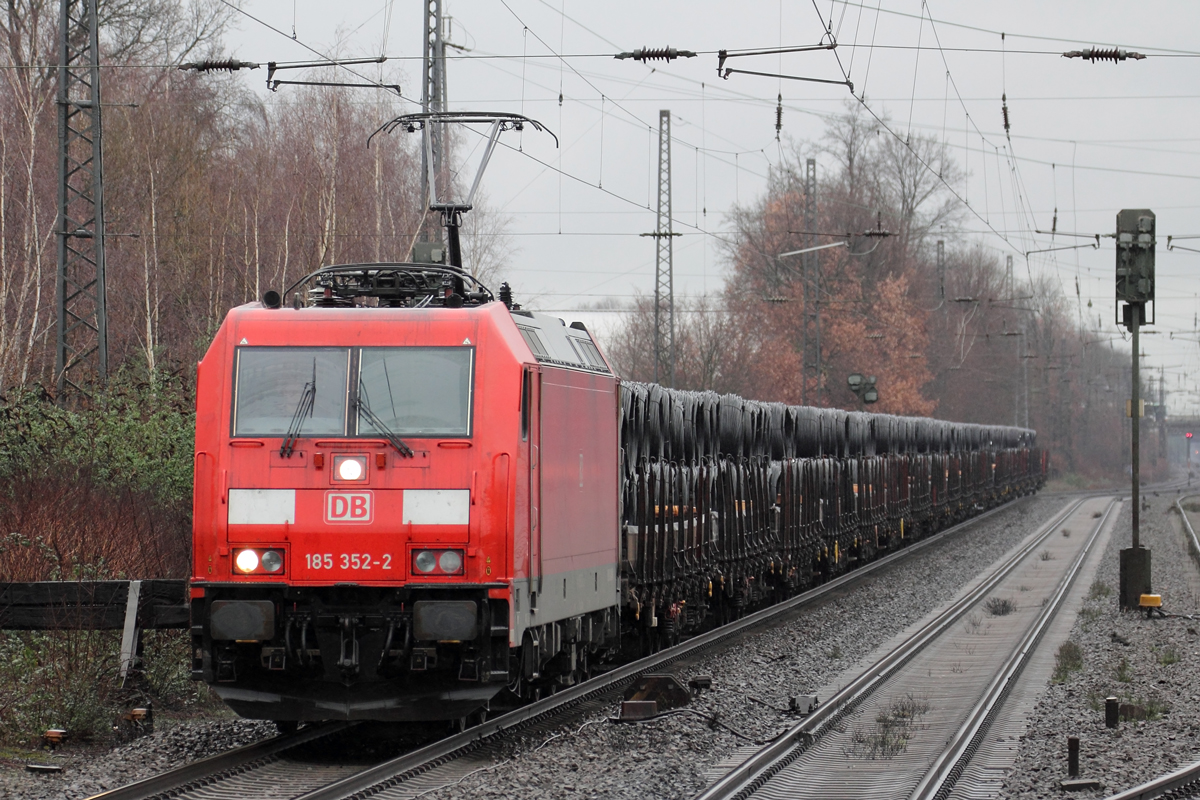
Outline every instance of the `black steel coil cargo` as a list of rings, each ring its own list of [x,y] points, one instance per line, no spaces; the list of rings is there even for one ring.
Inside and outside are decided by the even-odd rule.
[[[792,458],[847,457],[979,450],[986,448],[1035,447],[1037,438],[1033,430],[1003,426],[985,426],[939,420],[759,402],[728,394],[674,390],[657,385],[628,382],[621,386],[623,467],[628,475],[642,460],[693,463],[708,457],[747,458],[762,456],[775,460]]]

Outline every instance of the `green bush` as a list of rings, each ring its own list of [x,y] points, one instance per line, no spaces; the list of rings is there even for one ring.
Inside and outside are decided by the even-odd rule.
[[[193,391],[181,379],[171,378],[150,383],[124,372],[113,377],[107,389],[75,408],[58,407],[45,392],[35,388],[12,389],[0,401],[0,576],[12,581],[184,577],[189,573],[194,415]],[[118,672],[119,631],[0,631],[0,743],[33,745],[47,728],[63,727],[77,740],[108,736],[118,715],[149,700],[162,710],[210,702],[205,688],[189,681],[189,639],[186,631],[146,631],[141,668],[121,687]]]
[[[95,480],[114,488],[150,493],[163,502],[190,500],[194,438],[194,394],[179,378],[168,378],[153,383],[139,382],[126,372],[114,377],[105,391],[92,398],[84,409],[72,410],[55,405],[40,388],[15,389],[0,400],[0,479],[88,471]]]

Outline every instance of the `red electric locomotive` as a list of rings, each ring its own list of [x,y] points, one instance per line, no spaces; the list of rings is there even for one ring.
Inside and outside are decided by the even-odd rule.
[[[292,307],[282,307],[278,293],[230,312],[198,369],[192,601],[194,677],[205,680],[240,715],[284,722],[323,719],[457,720],[478,712],[503,688],[534,695],[549,675],[579,674],[595,653],[618,637],[619,382],[584,327],[499,302],[460,270],[429,263],[332,266],[313,274]]]

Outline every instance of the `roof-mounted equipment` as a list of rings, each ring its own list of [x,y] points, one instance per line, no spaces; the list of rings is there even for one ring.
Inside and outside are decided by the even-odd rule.
[[[558,138],[537,121],[522,115],[503,112],[422,112],[399,116],[378,128],[368,139],[368,145],[378,133],[391,133],[401,128],[410,133],[424,130],[427,125],[454,123],[460,124],[483,123],[491,125],[487,144],[474,180],[465,202],[439,201],[433,169],[432,137],[425,137],[426,162],[429,166],[429,210],[440,214],[441,222],[447,233],[449,266],[462,269],[462,261],[459,231],[463,215],[472,209],[472,203],[501,132],[508,130],[522,131],[527,123],[536,131],[550,133],[558,147]]]
[[[439,307],[452,308],[479,306],[494,300],[494,294],[475,277],[454,266],[424,263],[370,263],[326,266],[309,274],[289,287],[285,294],[293,296],[293,306],[298,309],[307,305],[336,308],[363,305],[371,299],[380,307],[407,308]],[[264,297],[264,305],[269,308],[280,308],[279,304],[268,303]]]

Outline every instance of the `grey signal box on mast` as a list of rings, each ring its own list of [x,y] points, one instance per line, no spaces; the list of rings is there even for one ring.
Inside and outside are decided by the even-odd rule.
[[[1117,214],[1116,279],[1116,301],[1121,302],[1139,304],[1154,302],[1155,230],[1155,215],[1150,209],[1124,209]]]

